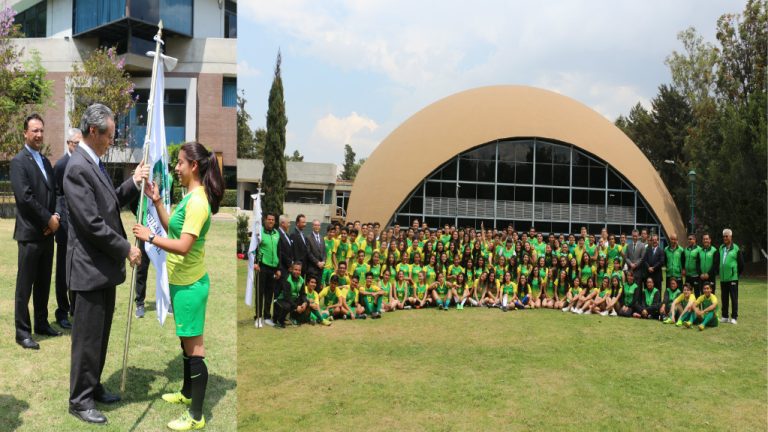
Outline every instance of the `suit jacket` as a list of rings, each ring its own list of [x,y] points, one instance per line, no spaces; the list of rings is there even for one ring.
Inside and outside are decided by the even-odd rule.
[[[291,233],[290,238],[292,242],[293,256],[294,260],[302,262],[303,273],[305,273],[309,263],[308,258],[308,246],[309,240],[305,235],[302,241],[302,235],[297,228],[294,228],[294,231]]]
[[[44,176],[29,150],[25,146],[12,160],[10,166],[10,178],[16,205],[16,218],[13,238],[17,241],[41,241],[47,238],[43,233],[51,217],[56,212],[56,202],[54,176],[54,172],[48,159],[42,155],[43,164],[47,177]]]
[[[644,270],[645,252],[646,254],[647,245],[642,242],[638,240],[638,242],[633,242],[626,247],[625,252],[625,258],[628,263],[637,264],[635,271],[636,275]]]
[[[292,242],[288,236],[288,234],[278,228],[280,236],[278,244],[278,251],[279,265],[278,267],[281,273],[281,279],[285,280],[288,274],[291,265],[294,260],[293,253]]]
[[[326,249],[323,236],[318,234],[319,236],[319,244],[316,240],[314,231],[307,237],[308,249],[308,259],[310,267],[313,273],[319,273],[322,271],[317,267],[317,263],[325,260],[326,256]]]
[[[110,180],[102,174],[98,166],[82,147],[78,147],[72,155],[65,171],[63,185],[69,211],[68,244],[66,262],[67,285],[73,291],[92,291],[110,288],[120,284],[125,280],[125,260],[129,253],[131,244],[127,241],[119,210],[139,193],[131,177],[115,190]]]
[[[56,233],[56,238],[57,242],[66,242],[68,226],[68,211],[66,199],[64,194],[63,183],[65,170],[70,157],[67,153],[60,159],[59,159],[53,168],[56,188],[56,211],[60,216],[60,228]]]
[[[665,259],[665,254],[662,246],[660,245],[656,247],[656,253],[654,253],[654,248],[650,245],[646,246],[645,261],[645,268],[652,267],[654,268],[654,274],[661,274],[661,267],[663,266]]]

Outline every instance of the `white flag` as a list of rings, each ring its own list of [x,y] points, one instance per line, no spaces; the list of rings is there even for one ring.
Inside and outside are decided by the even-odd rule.
[[[260,189],[258,193],[250,195],[254,202],[252,221],[252,236],[248,251],[248,270],[246,284],[245,303],[249,306],[253,305],[254,283],[254,266],[258,247],[261,241],[262,212],[260,202],[261,196]]]
[[[171,178],[168,171],[169,158],[167,152],[164,123],[164,61],[157,61],[156,73],[154,77],[153,91],[148,102],[148,108],[147,119],[151,117],[150,128],[147,132],[144,146],[148,146],[148,166],[152,167],[152,180],[155,186],[159,189],[166,212],[170,215]],[[166,252],[148,242],[145,242],[145,249],[150,260],[156,271],[156,309],[158,321],[163,325],[170,308],[170,300],[168,276],[166,264]],[[158,237],[168,237],[161,224],[155,207],[151,200],[144,195],[146,213],[142,217],[142,223],[146,226]]]

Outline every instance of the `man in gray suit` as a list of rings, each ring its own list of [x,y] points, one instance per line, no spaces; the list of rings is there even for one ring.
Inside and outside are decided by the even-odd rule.
[[[125,258],[133,265],[139,264],[142,252],[127,241],[120,215],[120,209],[138,195],[140,181],[148,177],[149,168],[140,163],[132,177],[115,189],[101,159],[113,142],[115,130],[114,113],[104,105],[94,104],[87,108],[81,120],[82,141],[70,158],[64,176],[64,190],[69,212],[68,247],[66,261],[67,283],[75,299],[74,320],[71,336],[71,358],[69,412],[81,420],[91,423],[104,423],[108,420],[95,406],[95,402],[112,403],[119,401],[119,396],[110,393],[101,385],[101,375],[105,362],[115,304],[116,286],[125,281]]]
[[[625,250],[625,258],[627,265],[627,270],[634,274],[635,281],[640,286],[642,286],[644,280],[643,278],[645,273],[644,262],[645,253],[647,245],[640,240],[638,230],[635,228],[632,232],[632,240]]]
[[[319,220],[315,219],[312,223],[312,233],[308,241],[308,254],[307,258],[308,262],[307,275],[312,275],[316,277],[318,281],[321,281],[323,270],[325,265],[326,251],[324,239],[320,232],[321,224]],[[318,284],[318,289],[321,289],[320,284]]]

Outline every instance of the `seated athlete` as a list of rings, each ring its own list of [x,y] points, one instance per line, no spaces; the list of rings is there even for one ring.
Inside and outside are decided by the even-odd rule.
[[[343,304],[343,309],[347,311],[344,319],[366,319],[365,309],[362,305],[360,300],[359,283],[359,276],[353,275],[350,281],[350,283],[347,289],[342,290],[343,296],[340,297]]]
[[[304,294],[307,302],[302,319],[305,322],[315,323],[330,327],[331,323],[329,314],[321,309],[319,293],[316,291],[317,285],[317,277],[313,275],[308,275]]]
[[[684,320],[681,318],[689,312],[694,312],[696,299],[690,282],[683,285],[682,291],[671,303],[668,316],[663,322],[666,324],[675,323],[678,327],[682,327]],[[688,315],[692,318],[694,315]]]
[[[568,271],[566,266],[560,270],[557,278],[554,283],[554,297],[553,308],[560,309],[565,311],[572,297],[570,291],[570,284],[568,280]]]
[[[428,290],[428,285],[426,279],[426,272],[423,271],[419,273],[417,281],[413,286],[406,301],[406,304],[415,308],[416,309],[420,309],[426,306],[429,301]]]
[[[388,294],[378,286],[373,284],[373,274],[369,272],[365,276],[365,285],[360,288],[360,295],[364,296],[362,302],[367,314],[371,316],[372,319],[377,319],[381,318],[381,310],[388,311],[388,305],[384,305],[384,301]]]
[[[653,278],[647,278],[646,283],[640,294],[638,303],[633,314],[633,318],[650,319],[656,319],[659,315],[660,299],[659,290],[654,285]]]
[[[451,295],[452,285],[445,280],[445,275],[442,273],[438,273],[436,282],[432,284],[430,288],[432,299],[431,304],[442,310],[449,310],[445,303],[449,301],[449,296]]]
[[[395,282],[387,291],[389,294],[389,305],[388,310],[393,311],[399,309],[403,310],[406,306],[406,302],[409,298],[410,288],[409,280],[406,279],[404,271],[402,270],[398,272]]]
[[[610,296],[610,280],[606,277],[601,280],[600,286],[597,295],[593,299],[586,302],[583,308],[585,309],[585,314],[602,314],[603,311],[607,312],[607,301]]]
[[[301,274],[302,263],[298,261],[291,264],[290,269],[290,273],[286,280],[282,285],[277,298],[275,302],[276,318],[274,327],[278,329],[285,328],[285,320],[289,314],[303,314],[307,306],[307,302],[304,296],[304,280]]]
[[[449,293],[448,300],[443,304],[447,311],[447,309],[450,305],[452,301],[458,311],[464,308],[460,303],[460,300],[465,293],[469,292],[470,296],[473,289],[473,286],[467,281],[465,273],[461,273],[457,275],[455,280]]]
[[[515,297],[513,300],[513,304],[516,309],[533,309],[534,307],[531,303],[532,289],[530,284],[526,275],[522,274],[519,277],[516,289]]]
[[[670,312],[672,306],[672,302],[680,295],[682,291],[679,287],[677,278],[672,277],[668,277],[668,288],[666,288],[663,297],[663,301],[662,301],[659,314],[662,321],[666,321]]]
[[[588,310],[584,307],[588,302],[592,302],[601,290],[595,286],[595,277],[589,277],[586,281],[586,286],[582,289],[580,293],[574,300],[572,310],[572,312],[579,314],[584,314]]]
[[[480,303],[478,292],[486,288],[485,286],[488,282],[488,272],[483,272],[478,275],[474,282],[468,281],[464,290],[461,296],[460,301],[456,308],[460,310],[463,309],[466,302],[469,301],[471,305],[477,307]]]
[[[501,299],[501,310],[506,313],[509,309],[509,307],[511,304],[513,309],[515,308],[514,303],[516,298],[517,284],[513,282],[512,275],[509,271],[504,274],[503,280],[501,283],[500,295]]]
[[[329,285],[325,287],[320,291],[319,296],[321,299],[322,306],[327,314],[331,317],[341,319],[349,312],[344,305],[342,301],[343,294],[343,290],[349,287],[342,287],[338,285],[338,276],[329,276]]]
[[[717,327],[719,322],[718,315],[718,300],[713,291],[713,283],[707,280],[702,287],[703,293],[696,301],[694,312],[695,312],[695,323],[698,323],[699,330],[702,331],[707,327]]]
[[[632,317],[635,309],[639,303],[639,295],[641,291],[634,279],[634,274],[632,271],[628,271],[626,275],[626,281],[622,289],[623,291],[619,308],[618,315],[624,317]]]

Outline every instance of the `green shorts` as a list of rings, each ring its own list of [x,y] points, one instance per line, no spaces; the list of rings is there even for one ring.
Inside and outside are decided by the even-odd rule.
[[[203,334],[207,301],[210,284],[208,273],[194,283],[187,285],[179,285],[169,284],[171,302],[173,309],[173,314],[176,325],[176,334],[180,337],[190,337],[199,336]]]

